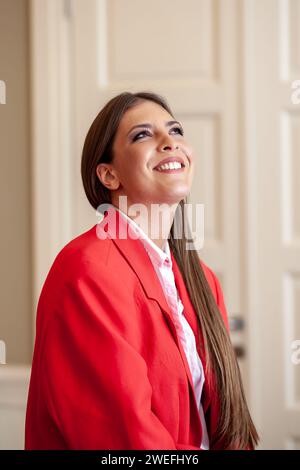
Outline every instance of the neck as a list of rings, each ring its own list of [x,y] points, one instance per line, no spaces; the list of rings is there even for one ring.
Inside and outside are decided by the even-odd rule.
[[[138,203],[124,204],[124,200],[118,201],[112,200],[112,204],[124,213],[136,223],[157,246],[162,250],[169,236],[178,203],[169,204],[165,203],[146,204]]]

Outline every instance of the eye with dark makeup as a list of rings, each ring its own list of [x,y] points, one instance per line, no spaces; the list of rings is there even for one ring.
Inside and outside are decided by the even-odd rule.
[[[149,130],[143,130],[134,136],[132,140],[133,142],[139,140],[144,136],[142,135],[146,135],[151,137],[151,134]],[[176,127],[172,127],[174,128],[170,129],[170,133],[172,131],[178,131],[175,133],[177,133],[183,136],[184,134],[184,132],[182,128],[178,126]]]

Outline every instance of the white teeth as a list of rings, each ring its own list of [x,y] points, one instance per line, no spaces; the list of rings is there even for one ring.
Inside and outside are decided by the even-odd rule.
[[[178,162],[169,162],[171,163],[164,164],[157,168],[157,170],[162,171],[162,170],[173,169],[177,169],[181,168],[181,164]]]

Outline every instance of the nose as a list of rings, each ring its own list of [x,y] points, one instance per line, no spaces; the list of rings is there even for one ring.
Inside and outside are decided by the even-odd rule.
[[[179,149],[178,143],[175,142],[170,138],[166,139],[164,139],[160,146],[159,145],[161,151],[173,151]]]

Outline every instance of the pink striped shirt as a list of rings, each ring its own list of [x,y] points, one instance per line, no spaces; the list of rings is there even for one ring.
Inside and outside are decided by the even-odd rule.
[[[158,247],[139,226],[135,221],[128,217],[125,213],[114,206],[118,210],[120,214],[124,216],[128,223],[142,243],[152,263],[160,282],[169,306],[173,315],[174,323],[176,328],[177,334],[180,339],[184,349],[190,369],[193,381],[196,399],[202,426],[202,440],[200,447],[205,450],[209,450],[209,441],[204,413],[202,407],[201,398],[203,386],[205,379],[202,363],[197,351],[195,339],[193,332],[188,322],[183,314],[183,306],[178,294],[173,273],[169,244],[166,239],[163,250]]]

